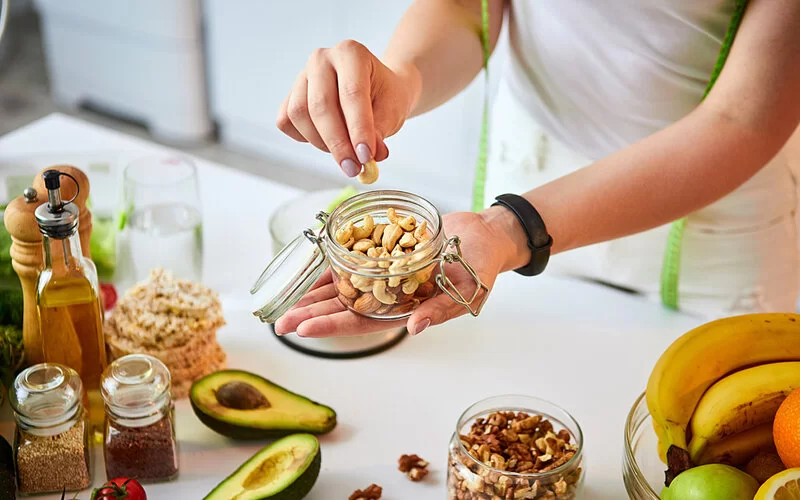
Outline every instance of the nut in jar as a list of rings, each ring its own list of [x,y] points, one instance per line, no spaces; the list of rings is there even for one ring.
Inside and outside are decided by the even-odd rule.
[[[324,225],[317,231],[307,230],[279,253],[263,273],[251,291],[255,298],[255,315],[265,322],[274,322],[304,295],[329,266],[338,299],[344,306],[358,314],[374,319],[395,320],[407,317],[423,302],[443,291],[453,300],[467,308],[472,315],[478,316],[489,290],[461,255],[459,237],[445,237],[439,212],[431,203],[416,195],[400,191],[371,191],[354,196],[341,204],[330,214],[321,211],[317,218]],[[455,287],[445,273],[445,264],[460,264],[474,280],[475,288],[466,294]]]

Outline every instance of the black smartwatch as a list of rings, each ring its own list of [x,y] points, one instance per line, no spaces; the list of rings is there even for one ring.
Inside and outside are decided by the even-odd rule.
[[[516,216],[526,233],[528,241],[528,246],[532,253],[531,261],[526,265],[514,271],[525,276],[534,276],[543,272],[549,260],[552,243],[552,238],[547,232],[545,224],[541,216],[531,203],[521,196],[513,194],[504,194],[495,198],[496,202],[492,206],[499,205],[503,206],[512,212]]]

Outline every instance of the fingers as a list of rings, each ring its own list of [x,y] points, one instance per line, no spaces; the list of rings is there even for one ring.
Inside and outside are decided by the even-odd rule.
[[[340,312],[314,317],[302,322],[296,329],[298,336],[305,337],[329,337],[358,335],[385,331],[392,328],[401,327],[405,324],[405,320],[391,321],[382,321],[372,320],[358,315],[348,310]]]
[[[361,44],[351,40],[346,40],[338,45],[333,62],[338,76],[338,98],[344,118],[350,142],[354,148],[359,163],[364,164],[371,160],[376,149],[375,127],[373,119],[371,89],[371,75],[370,52]]]
[[[334,298],[312,303],[300,308],[290,310],[279,319],[275,325],[275,330],[278,335],[282,335],[296,331],[303,322],[313,318],[345,311],[346,309],[336,297]]]
[[[290,92],[283,101],[279,109],[277,118],[276,119],[276,124],[279,129],[287,135],[299,142],[308,142],[304,136],[295,128],[288,116],[288,106],[290,98],[292,94]]]
[[[287,108],[287,115],[293,127],[310,143],[319,149],[327,152],[328,150],[324,142],[318,132],[309,113],[308,96],[308,81],[306,76],[306,72],[302,72],[296,80],[288,99]]]
[[[463,305],[458,304],[445,294],[441,294],[421,303],[408,320],[407,326],[408,330],[411,335],[417,335],[429,327],[440,324],[460,316],[467,312]]]
[[[309,292],[289,310],[299,309],[315,303],[324,301],[333,298],[335,298],[338,294],[336,287],[330,283],[326,285],[315,289]]]

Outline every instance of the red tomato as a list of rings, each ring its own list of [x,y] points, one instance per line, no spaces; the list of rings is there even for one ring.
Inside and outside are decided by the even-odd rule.
[[[114,286],[112,284],[104,283],[100,283],[100,291],[102,296],[102,300],[105,310],[107,311],[111,310],[114,306],[117,300],[117,293]]]
[[[101,488],[94,491],[92,495],[92,500],[146,500],[146,494],[143,488],[139,482],[133,479],[121,477],[110,480]]]

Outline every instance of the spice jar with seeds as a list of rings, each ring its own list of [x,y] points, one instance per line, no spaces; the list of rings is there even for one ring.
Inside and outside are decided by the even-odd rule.
[[[441,291],[468,309],[474,316],[478,315],[488,292],[487,288],[461,254],[459,236],[446,237],[439,212],[430,202],[416,195],[400,191],[371,191],[354,196],[341,204],[330,214],[322,212],[317,216],[324,226],[317,232],[308,229],[280,252],[261,275],[251,290],[254,300],[254,314],[264,322],[273,323],[303,296],[327,268],[331,268],[334,288],[339,301],[350,310],[372,319],[391,320],[406,318],[423,302]],[[461,265],[475,281],[469,290],[458,290],[445,274],[446,264]]]
[[[531,397],[511,395],[490,398],[477,403],[465,411],[460,418],[449,446],[447,486],[449,500],[508,499],[547,500],[580,498],[584,477],[583,438],[581,428],[571,415],[553,404]]]
[[[104,372],[101,385],[101,392],[105,403],[106,417],[104,432],[105,462],[107,477],[132,477],[142,482],[160,482],[175,479],[178,474],[178,455],[173,406],[170,393],[170,373],[161,361],[151,356],[138,354],[131,354],[115,360]]]
[[[17,484],[19,492],[23,495],[82,490],[92,483],[92,474],[90,430],[84,405],[85,394],[82,383],[76,371],[61,364],[41,363],[28,368],[18,375],[10,392],[10,401],[17,424],[14,443]]]

